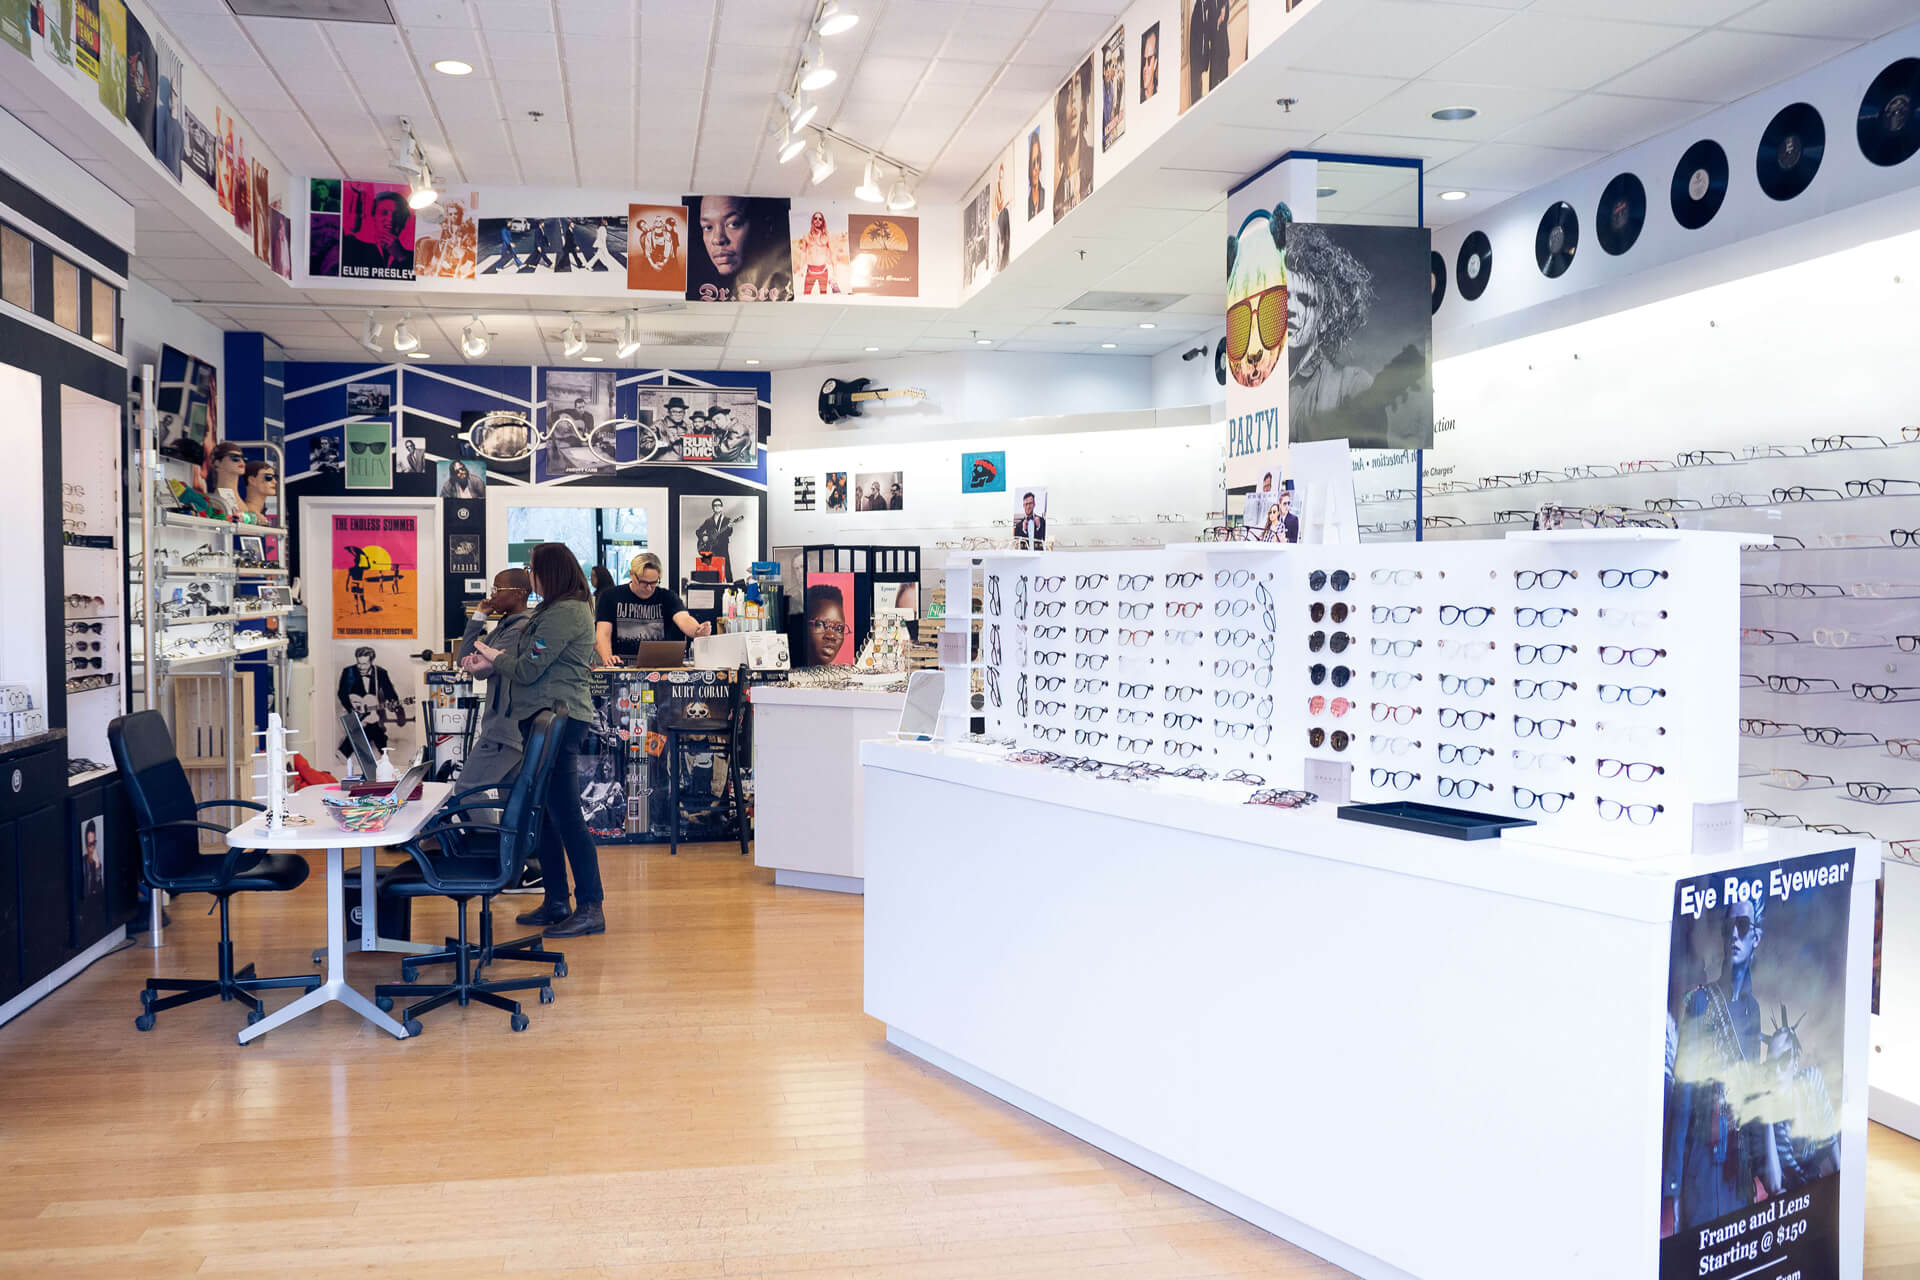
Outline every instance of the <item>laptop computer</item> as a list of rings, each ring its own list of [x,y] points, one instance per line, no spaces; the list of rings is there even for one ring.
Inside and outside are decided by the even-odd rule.
[[[635,656],[625,660],[626,665],[642,669],[680,668],[685,666],[686,646],[685,641],[640,641]]]

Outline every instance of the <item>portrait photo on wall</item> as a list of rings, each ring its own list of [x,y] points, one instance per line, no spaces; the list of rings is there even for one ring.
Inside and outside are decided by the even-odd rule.
[[[1179,110],[1183,113],[1213,90],[1246,60],[1247,52],[1249,0],[1181,0],[1182,28],[1186,35],[1181,52],[1181,76]]]
[[[345,488],[352,490],[376,489],[389,491],[392,487],[391,424],[386,420],[365,422],[347,422],[343,427],[346,449]]]
[[[1053,218],[1056,223],[1092,192],[1094,184],[1093,142],[1094,60],[1090,54],[1075,74],[1057,89],[1054,101],[1054,121]]]
[[[683,463],[749,467],[757,464],[760,414],[757,392],[750,388],[708,388],[641,386],[636,389],[635,418],[646,427],[637,444],[637,459],[656,464]]]
[[[1762,1270],[1779,1275],[1837,1276],[1843,1151],[1838,1109],[1845,1094],[1847,967],[1855,855],[1848,849],[1684,879],[1675,888],[1668,981],[1660,1217],[1660,1280],[1716,1274],[1712,1262],[1736,1235],[1722,1229],[1763,1211],[1778,1247]]]
[[[77,848],[79,863],[74,881],[79,907],[82,913],[90,918],[103,899],[106,887],[104,865],[105,841],[104,816],[95,815],[82,820],[79,825]]]
[[[1049,170],[1045,153],[1044,130],[1036,127],[1028,135],[1026,143],[1026,190],[1027,194],[1026,215],[1029,221],[1048,210],[1048,192],[1047,185]]]
[[[851,665],[855,659],[854,627],[855,575],[849,572],[811,572],[806,575],[803,605],[809,649],[804,666]]]
[[[548,433],[541,456],[540,480],[576,475],[610,474],[616,469],[612,422],[615,415],[615,371],[555,369],[546,371],[546,425]]]
[[[184,115],[185,141],[184,164],[210,188],[216,181],[215,140],[210,128],[189,110]],[[337,204],[333,212],[338,213]]]
[[[630,204],[628,212],[628,289],[656,291],[684,295],[687,284],[688,262],[688,219],[686,207],[679,205]]]
[[[338,277],[340,273],[341,227],[341,181],[337,179],[311,179],[309,183],[309,275]]]
[[[899,471],[858,473],[855,478],[857,509],[862,512],[904,509],[903,473]]]
[[[415,248],[415,278],[471,279],[475,277],[478,245],[477,192],[448,192],[438,203],[418,212]]]
[[[898,297],[918,297],[919,221],[915,216],[856,214],[849,217],[850,291],[855,294]]]
[[[365,644],[354,647],[351,661],[342,667],[336,679],[336,710],[351,714],[358,722],[377,758],[384,751],[399,769],[404,769],[421,744],[419,716],[408,714],[409,700],[395,681],[393,673],[398,671],[402,680],[410,679],[408,657],[396,647]],[[337,759],[344,764],[354,759],[350,742],[337,715],[331,727]]]
[[[348,383],[345,389],[346,413],[352,417],[383,416],[391,412],[392,398],[392,387],[385,383]]]
[[[963,286],[969,288],[984,282],[990,273],[990,186],[982,186],[963,208],[962,232],[963,236],[962,254]]]
[[[516,216],[479,218],[478,228],[478,275],[501,274],[552,274],[578,271],[628,273],[628,217],[621,215]]]
[[[845,217],[832,213],[825,205],[803,204],[791,213],[792,268],[800,296],[842,294],[849,292],[849,252]]]
[[[992,269],[996,274],[1006,269],[1010,262],[1012,233],[1012,204],[1018,185],[1019,148],[1017,141],[1007,148],[995,166],[990,186],[992,192],[990,229],[992,240]]]
[[[1125,63],[1126,35],[1123,26],[1116,28],[1103,45],[1101,70],[1102,100],[1102,151],[1109,150],[1125,134],[1125,113],[1127,92]]]
[[[1043,486],[1023,486],[1013,489],[1015,497],[1013,534],[1017,546],[1026,549],[1043,549],[1047,536],[1048,489]]]
[[[794,296],[792,253],[789,242],[790,201],[785,198],[712,195],[685,197],[692,237],[685,299],[691,301],[790,301]]]
[[[811,512],[815,510],[817,499],[817,481],[814,476],[793,476],[793,510],[797,512]]]
[[[414,277],[415,216],[408,203],[408,185],[347,180],[342,183],[342,220],[341,277],[411,281]],[[236,175],[236,194],[242,189]]]
[[[1155,22],[1144,30],[1141,37],[1141,47],[1139,81],[1139,101],[1144,104],[1158,94],[1158,76],[1160,64],[1160,22]]]
[[[680,497],[678,567],[689,577],[706,575],[706,581],[733,581],[745,577],[750,565],[758,557],[759,535],[759,499],[729,495],[703,495],[687,494]]]
[[[1263,471],[1258,487],[1247,493],[1243,510],[1243,526],[1259,529],[1264,540],[1294,543],[1298,541],[1299,521],[1292,508],[1293,483],[1290,479],[1282,480],[1277,470],[1270,468]]]
[[[1293,443],[1346,438],[1353,448],[1394,449],[1433,447],[1432,315],[1429,279],[1430,232],[1423,228],[1292,223],[1286,230],[1285,277],[1288,364],[1290,373],[1288,435]],[[1234,331],[1230,314],[1228,338],[1230,354]]]
[[[473,458],[435,461],[435,493],[441,498],[464,499],[476,499],[484,497],[488,463]]]
[[[830,512],[844,512],[848,510],[848,474],[843,471],[828,471],[825,476],[826,495],[825,500],[825,511]]]
[[[431,461],[427,455],[426,440],[421,437],[403,437],[395,456],[394,469],[396,475],[424,475],[429,471]]]

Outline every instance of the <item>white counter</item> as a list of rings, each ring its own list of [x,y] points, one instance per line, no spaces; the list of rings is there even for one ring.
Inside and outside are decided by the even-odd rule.
[[[899,1047],[1371,1280],[1653,1280],[1658,1270],[1666,997],[1676,880],[1846,846],[1805,833],[1752,828],[1741,851],[1716,857],[1617,860],[1505,839],[1463,843],[1338,820],[1329,805],[1292,813],[1219,801],[1219,784],[1124,783],[1011,764],[967,747],[871,742],[861,747],[866,799],[867,858],[865,1007]],[[1840,1275],[1859,1276],[1864,1220],[1867,1024],[1877,846],[1865,842],[1855,853],[1844,1019]]]
[[[864,874],[861,783],[858,749],[862,739],[888,737],[897,728],[905,693],[864,690],[830,690],[767,685],[754,687],[752,748],[755,801],[755,865],[773,868],[778,885],[860,893]]]

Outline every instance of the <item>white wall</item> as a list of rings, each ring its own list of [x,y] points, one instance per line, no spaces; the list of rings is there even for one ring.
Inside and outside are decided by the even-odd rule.
[[[130,280],[122,302],[125,327],[124,347],[130,374],[137,375],[142,365],[151,362],[158,372],[161,347],[166,344],[213,365],[219,376],[219,385],[224,395],[224,331],[199,315],[175,303],[170,298],[138,279]]]
[[[1154,407],[1152,362],[1146,357],[1047,354],[997,351],[965,351],[883,360],[875,359],[773,372],[771,399],[775,449],[865,439],[869,430],[1000,421],[1034,417],[1134,411]],[[928,393],[925,401],[870,402],[861,420],[827,427],[817,413],[820,384],[828,378],[870,378],[876,388],[916,387]]]
[[[1225,387],[1215,379],[1213,352],[1218,335],[1205,335],[1207,351],[1189,361],[1182,358],[1185,351],[1202,343],[1200,337],[1151,358],[1151,404],[1156,408],[1204,404],[1215,407],[1217,416],[1224,414]]]

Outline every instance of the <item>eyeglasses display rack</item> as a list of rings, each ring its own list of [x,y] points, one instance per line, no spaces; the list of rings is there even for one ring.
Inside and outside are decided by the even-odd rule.
[[[1741,560],[1739,678],[1740,793],[1747,821],[1883,840],[1889,858],[1920,865],[1920,427],[1899,432],[1822,435],[1802,443],[1752,444],[1738,450],[1685,450],[1673,457],[1519,472],[1428,486],[1426,538],[1450,541],[1491,535],[1533,520],[1750,534]]]
[[[1525,534],[1469,545],[1274,546],[1257,543],[1200,544],[1148,552],[978,556],[983,602],[980,654],[988,735],[1105,766],[1140,762],[1191,780],[1299,788],[1351,767],[1350,797],[1367,803],[1407,800],[1537,822],[1537,840],[1626,858],[1721,850],[1737,842],[1738,536],[1677,531],[1575,530]]]

